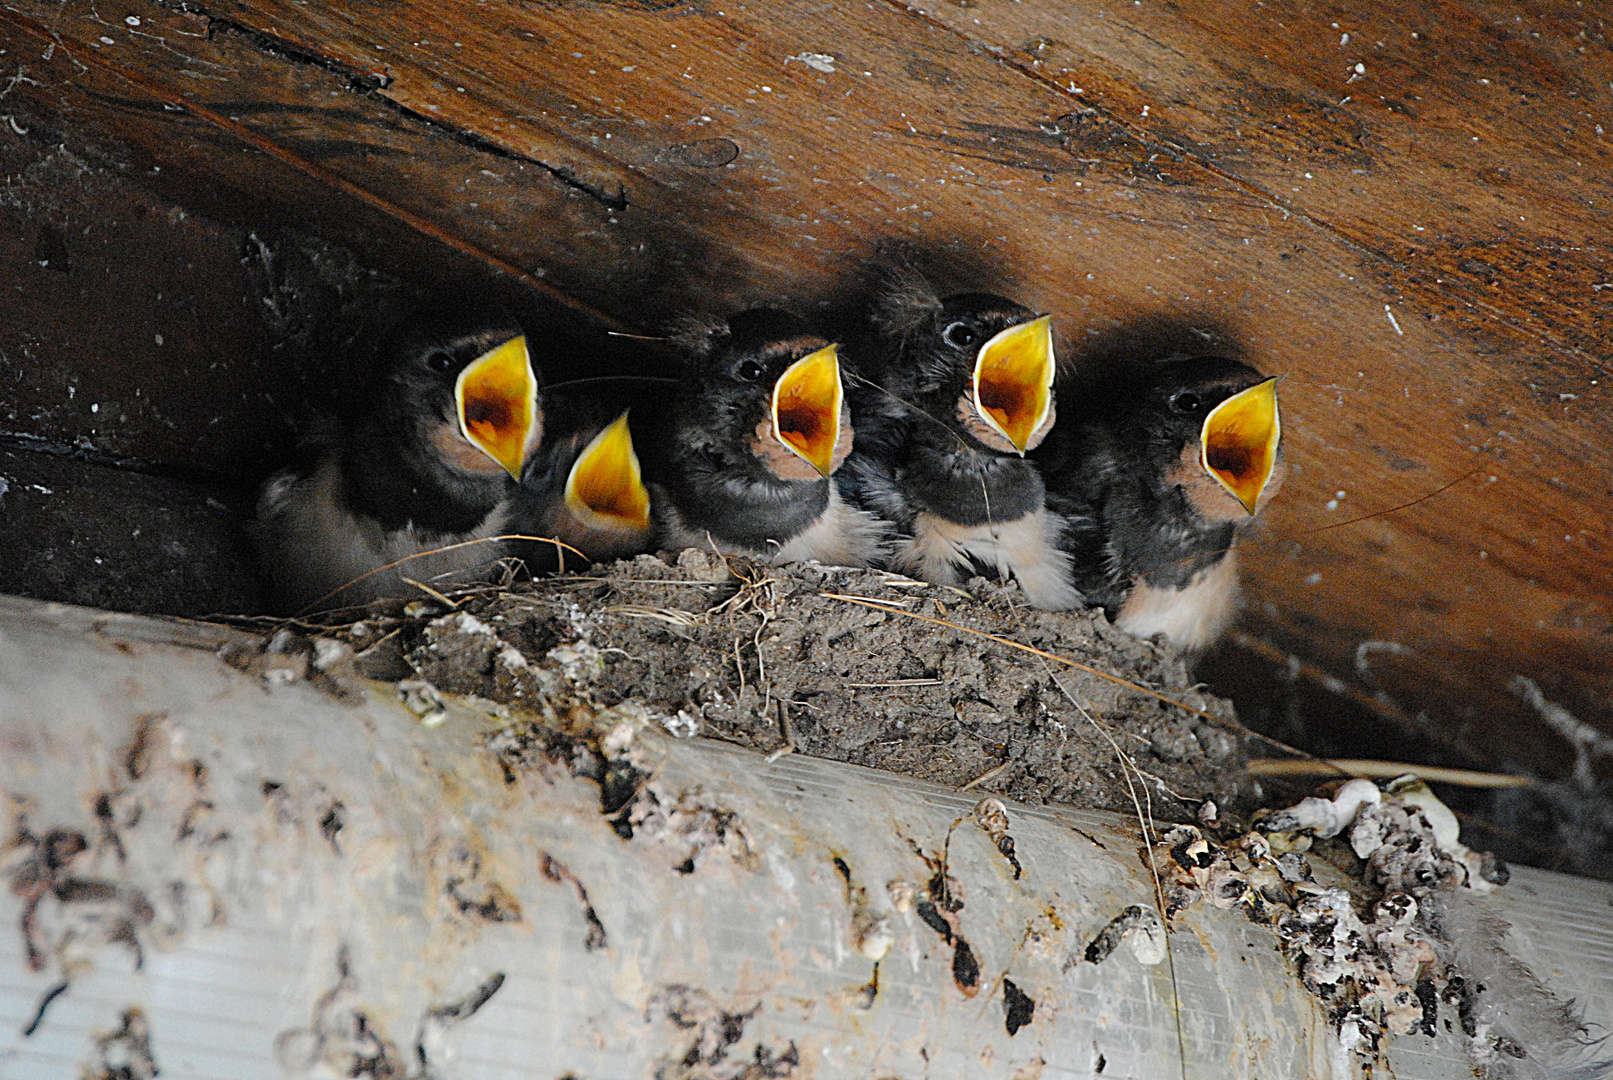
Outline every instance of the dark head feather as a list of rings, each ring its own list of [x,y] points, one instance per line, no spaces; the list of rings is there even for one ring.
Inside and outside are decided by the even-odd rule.
[[[876,328],[886,336],[903,339],[932,322],[942,308],[942,301],[926,277],[910,263],[900,262],[892,265],[883,273],[875,297],[871,318]]]
[[[678,318],[667,328],[666,341],[681,355],[693,358],[702,358],[714,352],[732,334],[728,320],[717,315],[696,315],[691,313]]]

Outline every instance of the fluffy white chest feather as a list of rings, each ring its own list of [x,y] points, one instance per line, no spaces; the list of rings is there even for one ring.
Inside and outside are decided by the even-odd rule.
[[[382,597],[407,596],[420,592],[403,578],[426,582],[454,578],[460,580],[486,570],[504,554],[500,543],[478,543],[441,552],[432,551],[458,542],[498,536],[504,532],[505,510],[501,504],[471,532],[461,535],[425,535],[411,527],[388,531],[373,520],[353,514],[340,500],[341,473],[336,460],[326,460],[312,477],[300,478],[288,473],[275,477],[265,486],[258,505],[258,541],[279,609],[294,611],[316,604],[331,608],[361,605]],[[404,559],[402,565],[381,569]]]
[[[766,550],[751,550],[719,543],[723,549],[766,558],[777,564],[815,560],[825,565],[859,567],[871,566],[884,558],[889,542],[889,526],[875,515],[847,505],[831,484],[826,509],[814,523],[786,541],[772,545]],[[689,547],[709,548],[714,541],[707,533],[695,530],[684,521],[664,493],[657,490],[655,504],[660,546],[674,551]]]
[[[1238,610],[1239,582],[1236,551],[1229,551],[1215,565],[1199,572],[1181,589],[1156,588],[1138,580],[1122,607],[1115,624],[1126,633],[1145,639],[1163,633],[1173,644],[1192,650],[1204,648],[1215,641],[1231,622]]]
[[[976,560],[994,568],[1001,578],[1015,577],[1030,603],[1041,609],[1060,610],[1076,608],[1084,602],[1081,594],[1071,583],[1070,557],[1056,546],[1059,519],[1042,508],[1012,521],[970,526],[958,525],[928,513],[920,513],[914,523],[914,537],[897,542],[892,568],[940,584],[958,584],[963,572]]]
[[[779,563],[815,560],[825,565],[859,567],[872,565],[885,555],[888,526],[874,515],[847,505],[831,483],[827,507],[817,522],[778,547],[772,558]]]

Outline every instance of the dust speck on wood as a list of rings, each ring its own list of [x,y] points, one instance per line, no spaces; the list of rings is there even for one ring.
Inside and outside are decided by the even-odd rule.
[[[424,617],[398,635],[397,646],[419,675],[441,688],[526,707],[532,700],[511,696],[509,672],[492,658],[508,645],[536,663],[563,644],[584,639],[598,652],[600,666],[581,690],[601,709],[636,699],[680,734],[693,722],[700,734],[771,754],[784,749],[898,772],[960,788],[990,773],[977,788],[1016,798],[1129,811],[1135,809],[1114,745],[1136,760],[1157,814],[1180,817],[1186,801],[1213,796],[1224,805],[1247,805],[1258,795],[1243,772],[1246,755],[1229,704],[1197,691],[1180,657],[1114,630],[1100,614],[1032,611],[1015,588],[977,579],[964,590],[932,587],[883,573],[805,566],[760,567],[690,549],[672,562],[648,556],[571,575],[457,595],[455,618],[471,617],[496,635],[432,634]],[[1088,673],[905,613],[936,618],[1035,647],[1132,682],[1218,718],[1213,720]],[[876,611],[825,594],[871,597],[897,609]]]

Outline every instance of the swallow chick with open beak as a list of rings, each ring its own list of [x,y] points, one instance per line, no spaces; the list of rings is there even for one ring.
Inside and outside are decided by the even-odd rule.
[[[473,543],[437,553],[436,549],[505,534],[509,505],[527,457],[543,436],[539,385],[521,328],[506,320],[462,312],[444,313],[442,305],[404,324],[382,349],[376,372],[318,449],[317,465],[308,473],[284,472],[266,483],[258,503],[256,533],[272,590],[281,611],[353,607],[381,597],[419,593],[409,580],[423,582],[484,572],[508,552],[501,542]]]
[[[673,339],[689,363],[683,387],[659,414],[645,456],[660,547],[671,549],[717,546],[721,550],[758,556],[779,563],[807,560],[842,566],[868,566],[883,558],[888,527],[875,516],[844,503],[831,476],[851,452],[853,435],[837,347],[795,317],[782,311],[757,308],[718,322],[687,326]]]
[[[957,585],[965,573],[983,569],[1017,581],[1028,600],[1039,609],[1066,609],[1080,606],[1083,598],[1071,582],[1068,557],[1056,544],[1060,523],[1045,509],[1043,480],[1027,456],[1055,426],[1054,357],[1050,320],[998,295],[971,292],[939,300],[927,284],[909,273],[897,279],[878,301],[875,317],[880,357],[877,384],[858,394],[859,443],[845,471],[844,487],[853,501],[893,522],[902,538],[896,542],[890,568],[939,584]]]
[[[1210,645],[1237,614],[1238,574],[1235,547],[1239,534],[1274,497],[1283,480],[1276,381],[1237,361],[1216,357],[1165,360],[1106,386],[1088,386],[1082,415],[1069,416],[1033,456],[1047,481],[1049,505],[1065,519],[1062,544],[1071,555],[1074,584],[1124,631],[1144,639],[1159,634],[1191,651]]]
[[[607,423],[595,415],[609,404],[594,400],[562,416],[551,393],[548,411],[552,432],[530,462],[511,511],[511,529],[525,537],[548,538],[558,543],[519,540],[515,549],[533,574],[627,557],[649,550],[653,539],[649,497],[629,423],[630,410],[623,410]]]

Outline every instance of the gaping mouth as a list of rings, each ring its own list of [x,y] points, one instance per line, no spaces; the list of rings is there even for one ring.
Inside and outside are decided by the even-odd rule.
[[[1051,332],[1051,316],[1043,316],[1034,320],[1008,328],[986,342],[978,354],[973,376],[973,398],[976,410],[985,423],[1002,435],[1023,455],[1033,437],[1048,419],[1053,403],[1052,389],[1056,367]]]
[[[455,399],[461,430],[467,440],[519,480],[523,464],[541,426],[538,421],[537,398],[537,381],[533,373],[524,336],[518,336],[479,357],[462,370],[455,384]]]
[[[592,440],[575,461],[568,476],[564,497],[569,508],[588,525],[642,532],[650,528],[650,500],[642,479],[640,463],[634,450],[628,423],[628,413],[624,412]]]
[[[836,345],[831,344],[796,361],[778,379],[773,389],[771,412],[774,433],[789,450],[813,466],[822,477],[833,473],[835,448],[839,438],[843,393]]]
[[[1201,459],[1204,469],[1242,504],[1252,516],[1275,467],[1280,438],[1280,421],[1276,390],[1277,379],[1273,377],[1228,398],[1210,412],[1204,421],[1201,434]]]

